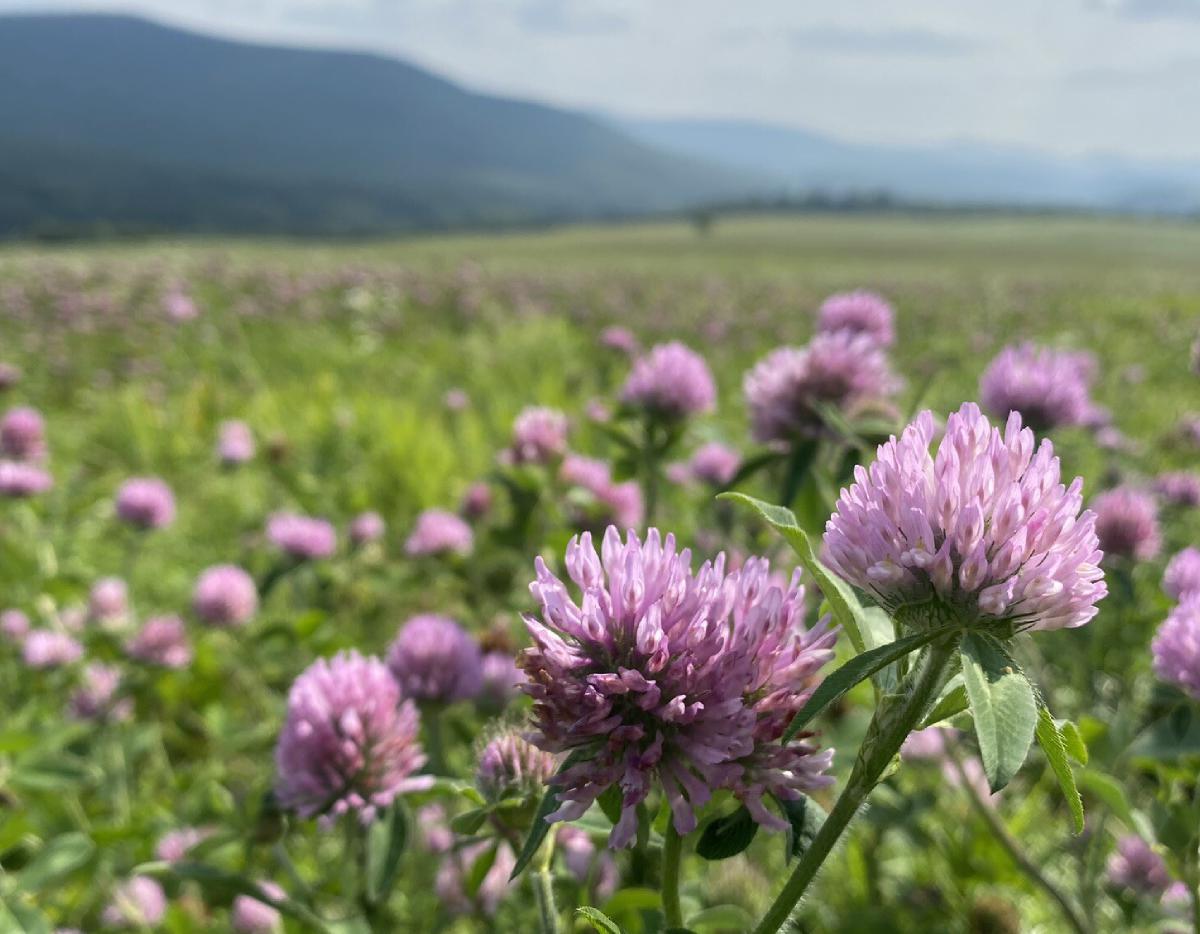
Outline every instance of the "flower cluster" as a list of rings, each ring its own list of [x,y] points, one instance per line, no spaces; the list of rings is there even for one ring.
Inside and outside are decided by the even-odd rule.
[[[1156,676],[1164,681],[1178,686],[1193,698],[1200,700],[1200,590],[1185,595],[1183,601],[1176,606],[1160,626],[1152,642],[1153,663]]]
[[[1143,560],[1154,558],[1161,550],[1161,537],[1155,501],[1150,495],[1130,487],[1118,487],[1097,495],[1091,505],[1096,515],[1095,526],[1101,548],[1106,555],[1128,559]]]
[[[281,806],[305,817],[336,816],[355,811],[365,823],[373,820],[377,809],[388,807],[398,794],[427,786],[429,781],[412,775],[426,762],[418,741],[420,717],[412,700],[401,701],[400,688],[383,662],[351,651],[315,662],[296,679],[289,693],[286,720],[276,748],[276,793]]]
[[[352,543],[357,546],[365,545],[382,539],[386,531],[386,525],[384,519],[378,512],[368,511],[359,514],[352,520],[349,530],[349,536]]]
[[[293,513],[276,513],[269,518],[266,530],[267,538],[274,546],[295,559],[308,560],[329,557],[335,551],[337,542],[336,532],[331,524],[324,520]]]
[[[521,412],[514,421],[511,445],[505,453],[504,459],[511,464],[546,464],[556,462],[567,450],[568,422],[566,415],[560,411],[546,407],[528,407]]]
[[[192,603],[197,618],[210,625],[220,627],[236,627],[248,624],[258,610],[258,593],[254,580],[246,571],[235,565],[225,564],[210,567],[201,574],[195,586]]]
[[[444,510],[429,509],[419,515],[413,529],[405,543],[405,550],[408,555],[415,557],[449,554],[467,555],[471,552],[474,543],[472,530],[464,520],[455,514]]]
[[[480,753],[476,768],[475,785],[487,801],[496,802],[511,797],[528,795],[539,789],[554,774],[556,763],[555,756],[540,749],[515,732],[507,731],[491,739]]]
[[[1057,427],[1087,425],[1098,413],[1091,399],[1090,388],[1095,370],[1095,361],[1086,353],[1054,350],[1025,343],[1003,349],[983,373],[980,382],[980,396],[983,408],[997,418],[1004,419],[1012,412],[1020,413],[1025,424],[1037,431],[1046,431]]]
[[[1127,835],[1118,840],[1116,850],[1109,859],[1107,867],[1107,878],[1109,883],[1116,888],[1129,890],[1140,895],[1160,895],[1165,892],[1171,881],[1165,862],[1142,838],[1135,835]]]
[[[750,560],[739,570],[726,574],[723,555],[693,571],[690,551],[676,552],[674,537],[651,529],[643,543],[632,531],[623,543],[615,527],[607,528],[599,555],[587,533],[568,544],[565,568],[582,593],[579,603],[539,557],[532,590],[542,614],[524,618],[535,643],[518,657],[529,681],[522,688],[534,701],[534,743],[550,753],[578,752],[583,756],[554,777],[562,805],[550,818],[572,820],[580,816],[606,787],[620,785],[623,810],[609,840],[616,848],[633,842],[637,807],[657,780],[665,794],[680,834],[696,828],[696,811],[716,789],[729,788],[764,826],[780,827],[782,820],[764,808],[763,795],[789,798],[823,785],[831,753],[820,754],[804,737],[785,746],[778,742],[786,723],[806,698],[818,669],[831,658],[834,634],[824,627],[804,628],[804,592],[795,579],[785,589],[772,584],[766,560]]]
[[[1200,506],[1200,474],[1184,471],[1175,471],[1158,475],[1153,484],[1153,490],[1165,502],[1175,506],[1190,508]]]
[[[1082,510],[1082,480],[1078,478],[1067,488],[1059,481],[1059,463],[1048,440],[1035,450],[1034,432],[1022,427],[1019,414],[1010,414],[1004,433],[992,427],[975,404],[967,403],[949,417],[935,456],[929,450],[936,431],[931,412],[923,412],[902,434],[881,446],[871,468],[857,467],[853,486],[842,491],[824,536],[828,564],[842,577],[871,594],[894,615],[909,606],[934,603],[961,623],[1005,621],[1017,628],[1045,630],[1083,625],[1097,614],[1096,603],[1107,594],[1093,513]]]
[[[35,409],[23,405],[9,410],[0,421],[0,451],[7,457],[24,462],[33,462],[43,460],[46,455],[45,429],[42,417]]]
[[[35,464],[18,461],[0,461],[0,495],[12,499],[24,499],[46,492],[53,487],[53,479],[48,472]]]
[[[83,647],[79,642],[66,633],[50,630],[31,630],[23,637],[22,644],[23,661],[27,667],[34,669],[49,669],[58,668],[78,661],[83,656]]]
[[[447,617],[431,614],[414,616],[402,626],[388,651],[387,665],[406,696],[423,701],[451,702],[471,698],[479,692],[482,684],[482,655],[478,644],[457,622]]]
[[[883,348],[867,334],[841,330],[817,334],[805,348],[782,347],[772,351],[745,375],[743,389],[751,419],[752,433],[756,441],[792,443],[799,439],[818,435],[824,428],[820,409],[825,406],[851,412],[866,403],[883,399],[896,390],[897,384]]]
[[[236,466],[252,460],[255,455],[256,447],[254,436],[250,426],[243,421],[231,420],[222,423],[219,428],[217,455],[221,463],[227,466]]]
[[[168,615],[149,618],[134,636],[126,642],[125,651],[132,658],[147,664],[173,669],[182,669],[191,663],[192,652],[183,621],[178,616]]]
[[[830,295],[821,305],[818,314],[818,329],[822,332],[847,331],[865,335],[881,347],[890,347],[895,341],[893,306],[881,296],[865,289]]]
[[[741,464],[741,457],[738,452],[719,442],[708,442],[695,451],[688,465],[688,472],[692,478],[715,487],[722,487],[728,484],[736,474]]]
[[[636,360],[621,392],[622,401],[654,416],[670,420],[675,420],[710,411],[714,408],[716,400],[716,388],[710,371],[703,357],[678,341],[654,346],[646,355]]]
[[[575,516],[581,527],[616,525],[621,528],[634,528],[641,524],[644,514],[644,505],[640,487],[635,481],[613,482],[609,465],[602,461],[577,455],[567,455],[560,470],[560,477],[563,482],[586,493],[589,499],[586,511],[590,516],[579,515]]]
[[[157,529],[169,525],[175,518],[175,503],[173,494],[169,486],[159,478],[132,478],[124,483],[117,492],[115,503],[116,513],[121,520],[137,529]]]
[[[1188,547],[1183,549],[1172,558],[1165,569],[1163,579],[1163,591],[1174,600],[1183,600],[1189,593],[1200,592],[1200,548]]]

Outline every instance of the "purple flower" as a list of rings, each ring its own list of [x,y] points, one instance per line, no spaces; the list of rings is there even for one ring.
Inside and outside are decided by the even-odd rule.
[[[540,558],[531,592],[541,605],[540,618],[524,617],[535,644],[518,657],[529,681],[522,688],[534,700],[535,744],[551,753],[578,751],[586,756],[554,778],[562,804],[550,820],[578,819],[605,788],[620,784],[623,812],[609,839],[614,848],[631,844],[636,832],[636,809],[657,780],[671,806],[675,828],[685,834],[696,828],[696,812],[718,788],[729,788],[764,826],[783,827],[783,822],[763,806],[763,794],[790,799],[831,781],[820,774],[832,759],[802,739],[782,747],[778,741],[787,723],[805,700],[819,667],[831,658],[834,635],[823,625],[810,630],[803,626],[804,594],[795,577],[786,591],[769,584],[769,562],[751,558],[740,571],[725,574],[723,554],[694,573],[688,549],[676,554],[674,538],[650,529],[644,545],[632,531],[623,544],[615,527],[608,527],[598,556],[587,533],[571,540],[565,556],[568,573],[583,595],[579,604]]]
[[[400,629],[388,652],[387,665],[406,696],[422,701],[449,702],[471,698],[477,695],[481,687],[482,657],[478,644],[458,623],[447,617],[431,614],[411,617]]]
[[[753,437],[760,442],[790,442],[820,434],[824,425],[820,410],[824,406],[850,412],[869,402],[880,400],[894,392],[898,384],[890,369],[884,350],[867,335],[844,331],[817,334],[805,348],[783,347],[771,352],[745,375],[743,389],[751,420]]]
[[[61,667],[78,661],[83,656],[83,648],[79,642],[65,633],[48,630],[31,630],[25,637],[22,644],[23,659],[26,666],[33,669],[49,669]]]
[[[619,872],[612,854],[606,851],[599,851],[588,833],[577,826],[565,824],[558,828],[556,842],[566,868],[579,884],[586,884],[594,877],[594,902],[602,903],[615,892],[619,879]]]
[[[156,529],[169,525],[175,517],[175,502],[171,489],[163,480],[155,478],[134,478],[125,482],[118,491],[116,497],[116,512],[119,518],[130,525],[142,529]]]
[[[125,581],[117,577],[106,577],[96,580],[89,591],[88,610],[89,618],[98,623],[113,623],[122,621],[126,618],[129,611],[128,589]]]
[[[517,666],[512,655],[507,652],[493,651],[483,654],[481,662],[481,689],[477,699],[480,703],[493,708],[504,708],[517,693],[520,685],[524,680],[524,674]]]
[[[282,919],[279,911],[271,906],[248,895],[238,895],[233,901],[231,911],[231,923],[233,930],[239,934],[274,934],[282,930]],[[265,895],[277,901],[286,898],[286,893],[283,888],[271,881],[260,881],[258,885]]]
[[[209,625],[220,627],[234,627],[246,625],[254,616],[258,607],[258,594],[254,580],[246,571],[236,565],[224,564],[208,568],[199,577],[194,588],[192,606],[198,618]]]
[[[523,410],[514,421],[511,445],[505,453],[507,462],[514,464],[546,464],[557,462],[567,450],[568,420],[561,411],[545,407],[530,407]]]
[[[1200,506],[1200,474],[1183,471],[1163,473],[1157,477],[1153,484],[1154,492],[1166,502],[1176,506],[1185,507],[1193,507]]]
[[[44,423],[42,417],[35,409],[25,406],[11,408],[0,421],[0,450],[6,457],[25,462],[35,462],[43,460],[46,454],[46,447]]]
[[[178,616],[168,615],[149,618],[134,636],[125,643],[125,652],[132,658],[147,664],[173,669],[181,669],[190,665],[192,654],[184,623]]]
[[[405,544],[405,550],[408,555],[416,557],[449,554],[468,555],[473,547],[473,534],[471,528],[463,519],[451,512],[435,509],[430,509],[421,513],[417,518],[414,528]]]
[[[488,802],[497,802],[511,797],[528,796],[537,791],[554,773],[556,766],[555,756],[538,748],[515,732],[509,731],[496,736],[483,748],[478,760],[475,777],[476,787]]]
[[[718,442],[709,442],[698,448],[693,455],[689,465],[691,475],[701,481],[716,487],[722,487],[729,483],[737,473],[741,463],[741,457],[738,452]]]
[[[28,498],[45,492],[52,488],[53,480],[49,473],[34,464],[16,461],[0,461],[0,496],[15,499]]]
[[[677,420],[692,415],[712,411],[716,401],[716,388],[710,371],[703,357],[678,341],[654,346],[648,353],[635,361],[621,393],[622,401],[662,418]]]
[[[466,492],[461,503],[460,510],[468,519],[477,520],[483,517],[491,510],[493,501],[491,489],[486,482],[478,482],[471,485]]]
[[[381,515],[373,511],[367,511],[358,515],[352,520],[349,531],[350,540],[356,547],[380,540],[386,532],[386,525]]]
[[[76,719],[98,721],[125,721],[133,715],[132,699],[116,697],[121,684],[121,672],[116,667],[97,663],[89,665],[83,670],[81,686],[73,692],[69,700],[69,711]]]
[[[147,876],[133,876],[115,890],[112,900],[102,913],[102,921],[106,926],[124,928],[138,928],[153,927],[161,923],[165,917],[167,909],[167,901],[164,891],[157,881]]]
[[[499,844],[492,864],[485,874],[473,898],[467,892],[466,881],[477,862],[489,852],[491,846],[486,839],[452,850],[440,861],[435,880],[435,890],[447,912],[453,915],[463,915],[477,912],[489,917],[493,917],[510,886],[509,877],[516,863],[516,858],[510,846],[504,842]]]
[[[256,450],[254,435],[249,425],[239,419],[222,422],[219,428],[217,451],[219,461],[228,466],[234,466],[246,463],[254,458]]]
[[[162,836],[156,845],[155,859],[169,863],[176,863],[184,860],[190,850],[213,835],[213,829],[202,827],[187,827],[171,831]]]
[[[907,760],[941,760],[945,757],[946,751],[947,738],[950,731],[940,726],[933,726],[910,733],[901,746],[900,755]]]
[[[1152,642],[1155,675],[1162,681],[1176,685],[1196,700],[1200,700],[1200,590],[1186,595],[1181,603],[1174,608],[1159,628]]]
[[[466,391],[460,388],[451,388],[446,391],[443,397],[443,404],[446,409],[451,412],[460,412],[466,409],[470,404],[470,398]]]
[[[332,525],[324,520],[293,513],[276,513],[269,518],[266,531],[267,538],[279,549],[293,558],[307,560],[329,557],[336,550],[336,533]]]
[[[199,310],[193,299],[184,291],[183,287],[177,284],[170,289],[163,298],[163,309],[168,318],[176,322],[181,322],[193,320],[199,316]]]
[[[829,296],[820,306],[818,328],[819,332],[832,332],[842,330],[865,335],[881,347],[889,347],[894,343],[895,337],[893,320],[894,312],[892,305],[876,293],[864,290],[858,290]]]
[[[1129,487],[1118,487],[1097,495],[1090,506],[1096,515],[1095,527],[1101,549],[1106,555],[1128,559],[1145,560],[1156,557],[1161,549],[1161,538],[1157,516],[1157,508],[1152,496]]]
[[[644,506],[640,488],[636,482],[613,483],[609,465],[602,461],[577,455],[567,455],[560,471],[560,478],[567,484],[585,492],[587,501],[575,512],[574,519],[581,528],[603,528],[610,524],[626,529],[639,526],[643,520]]]
[[[419,743],[419,715],[412,700],[401,701],[400,687],[381,660],[351,651],[316,661],[297,678],[289,693],[287,714],[275,754],[277,774],[276,791],[280,805],[305,817],[335,817],[354,811],[365,824],[373,820],[377,809],[388,807],[398,794],[430,785],[430,781],[412,775],[426,762]]]
[[[854,484],[842,492],[824,535],[827,563],[843,578],[873,595],[890,613],[928,612],[930,600],[962,622],[1008,623],[1019,629],[1046,630],[1083,625],[1097,613],[1096,602],[1106,595],[1093,513],[1082,510],[1082,480],[1077,477],[1068,489],[1059,482],[1059,462],[1048,440],[1035,451],[1035,436],[1013,412],[1002,435],[971,402],[949,417],[935,457],[928,451],[936,430],[931,412],[923,412],[896,438],[882,445],[871,468],[856,467]]]
[[[1174,600],[1180,600],[1193,592],[1200,592],[1200,550],[1192,546],[1183,549],[1173,557],[1166,567],[1163,578],[1163,591]]]
[[[0,613],[0,632],[7,641],[16,645],[22,645],[31,630],[31,624],[25,613],[16,609],[8,609]]]
[[[1116,850],[1109,859],[1107,866],[1107,878],[1110,885],[1117,888],[1129,890],[1139,895],[1161,896],[1167,889],[1171,881],[1165,862],[1146,842],[1136,835],[1126,835],[1117,841]]]
[[[638,353],[639,343],[635,335],[628,328],[618,325],[614,325],[604,329],[600,335],[600,343],[602,347],[622,353],[632,357]]]
[[[1003,349],[985,370],[980,382],[980,392],[983,408],[997,418],[1004,419],[1013,411],[1020,413],[1025,424],[1037,431],[1046,431],[1057,427],[1086,425],[1094,417],[1095,409],[1090,397],[1090,385],[1094,375],[1095,363],[1089,354],[1077,352],[1059,351],[1024,343]]]

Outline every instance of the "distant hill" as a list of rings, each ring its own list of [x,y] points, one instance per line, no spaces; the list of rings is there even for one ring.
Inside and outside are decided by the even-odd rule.
[[[0,17],[0,235],[96,229],[340,233],[364,233],[461,225],[495,225],[669,210],[747,191],[754,183],[736,171],[711,167],[689,157],[663,153],[588,115],[472,92],[403,62],[374,55],[261,46],[206,37],[129,17],[98,15],[20,15]]]
[[[1015,148],[968,143],[919,148],[876,146],[844,142],[807,131],[749,121],[696,119],[644,120],[616,118],[613,125],[651,146],[755,175],[783,190],[828,192],[885,191],[902,200],[961,203],[1066,206],[1153,213],[1189,213],[1200,211],[1200,158],[1194,163],[1152,163],[1106,156],[1067,159]]]

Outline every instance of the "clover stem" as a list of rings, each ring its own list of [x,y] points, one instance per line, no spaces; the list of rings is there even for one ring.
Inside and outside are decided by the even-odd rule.
[[[661,889],[665,923],[668,928],[683,928],[682,914],[679,895],[679,883],[682,846],[682,838],[674,826],[673,821],[668,821],[662,852],[662,868]]]

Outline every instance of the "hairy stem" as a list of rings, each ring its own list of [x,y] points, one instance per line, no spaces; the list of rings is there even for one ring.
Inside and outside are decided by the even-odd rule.
[[[948,744],[947,753],[961,779],[961,783],[977,813],[982,817],[997,840],[1020,871],[1054,900],[1072,930],[1079,934],[1088,934],[1089,929],[1070,900],[1062,890],[1046,876],[1021,848],[990,805],[984,801],[967,775],[960,757],[952,744]]]
[[[545,844],[532,880],[538,908],[540,934],[559,934],[559,927],[557,911],[555,903],[550,865],[553,857],[553,835],[550,835]]]
[[[857,812],[909,734],[922,720],[944,684],[948,665],[957,645],[956,638],[932,643],[915,665],[912,673],[897,693],[884,696],[874,714],[845,787],[810,846],[801,857],[786,884],[755,929],[755,934],[775,934],[787,921],[795,907]]]
[[[668,821],[662,852],[662,870],[661,889],[665,923],[668,928],[681,928],[683,924],[679,893],[679,883],[682,846],[682,838],[674,827],[673,821]]]

